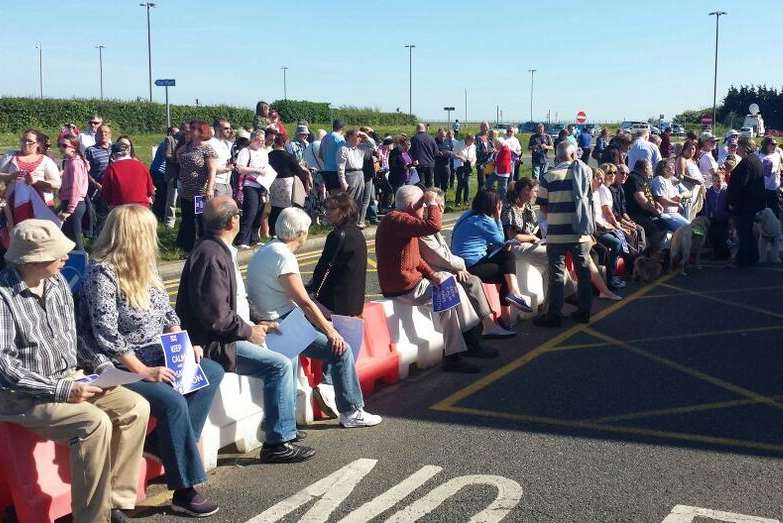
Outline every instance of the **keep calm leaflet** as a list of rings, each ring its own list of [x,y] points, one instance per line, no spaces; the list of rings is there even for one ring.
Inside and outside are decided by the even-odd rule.
[[[317,334],[316,330],[305,317],[303,311],[299,307],[295,307],[283,320],[279,322],[278,332],[269,331],[266,336],[266,346],[271,350],[292,359],[299,356],[316,338]]]
[[[172,384],[175,389],[184,395],[208,386],[209,383],[199,363],[196,362],[193,348],[186,330],[174,333],[160,335],[166,366],[174,372],[176,379]]]
[[[433,312],[442,312],[454,308],[460,304],[460,296],[457,287],[457,283],[455,277],[451,276],[440,285],[433,285],[432,296]]]

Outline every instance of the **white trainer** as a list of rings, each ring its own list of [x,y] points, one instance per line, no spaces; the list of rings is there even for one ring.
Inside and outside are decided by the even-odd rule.
[[[371,427],[382,423],[382,417],[377,415],[371,414],[362,409],[358,409],[350,413],[345,414],[341,413],[339,416],[339,424],[345,428]]]

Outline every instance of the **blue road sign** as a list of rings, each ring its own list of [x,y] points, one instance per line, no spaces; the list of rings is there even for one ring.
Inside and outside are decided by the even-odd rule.
[[[163,87],[171,87],[175,86],[175,79],[158,79],[154,82],[156,86]]]

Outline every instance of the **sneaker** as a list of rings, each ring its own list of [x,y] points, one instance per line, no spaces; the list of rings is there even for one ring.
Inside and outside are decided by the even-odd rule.
[[[208,500],[194,489],[190,488],[175,491],[172,499],[171,508],[172,512],[193,517],[206,517],[216,513],[219,509],[217,504]]]
[[[493,324],[490,328],[483,330],[482,335],[484,337],[509,337],[517,335],[513,330],[508,330],[502,327],[497,324]]]
[[[562,326],[562,317],[558,316],[551,315],[547,313],[543,315],[538,316],[533,319],[533,323],[535,326],[544,327],[558,328]]]
[[[272,464],[275,463],[296,463],[305,461],[311,458],[315,455],[315,450],[309,447],[294,444],[290,442],[279,443],[281,444],[270,445],[264,444],[260,452],[259,457],[260,462]]]
[[[110,523],[129,523],[129,520],[123,511],[119,509],[111,509],[110,514]]]
[[[339,413],[336,404],[336,397],[334,387],[335,386],[321,383],[314,390],[314,396],[322,412],[329,418],[337,418]]]
[[[609,283],[612,287],[619,289],[624,288],[626,287],[626,283],[621,279],[616,277],[614,279],[613,277]]]
[[[241,244],[237,246],[237,249],[243,251],[252,249],[251,248],[249,245],[245,244]]]
[[[524,312],[528,313],[533,312],[530,299],[527,296],[510,294],[505,297],[508,304],[516,307]]]
[[[584,323],[586,324],[590,322],[590,314],[585,312],[579,311],[578,310],[571,313],[570,318],[575,322],[580,323]]]
[[[457,354],[456,355],[448,356],[443,360],[442,368],[444,372],[450,372],[470,374],[474,374],[479,373],[481,369],[477,366],[467,362]]]
[[[362,409],[358,409],[350,413],[339,415],[339,422],[342,427],[347,428],[371,427],[382,423],[382,417],[367,412]]]

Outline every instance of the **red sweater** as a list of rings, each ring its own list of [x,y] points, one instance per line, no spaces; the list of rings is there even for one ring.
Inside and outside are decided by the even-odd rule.
[[[107,167],[101,180],[101,196],[109,207],[127,204],[137,204],[149,207],[151,198],[154,194],[154,187],[148,168],[141,162],[134,159],[126,159],[113,162]]]
[[[407,293],[417,286],[423,278],[432,279],[435,273],[420,256],[418,238],[434,234],[441,230],[441,211],[438,206],[428,207],[429,217],[422,219],[405,212],[395,210],[387,214],[378,226],[376,234],[376,255],[378,266],[378,278],[382,293],[387,297],[399,296]]]
[[[496,174],[504,174],[509,175],[512,171],[512,153],[509,147],[503,144],[496,154]]]

